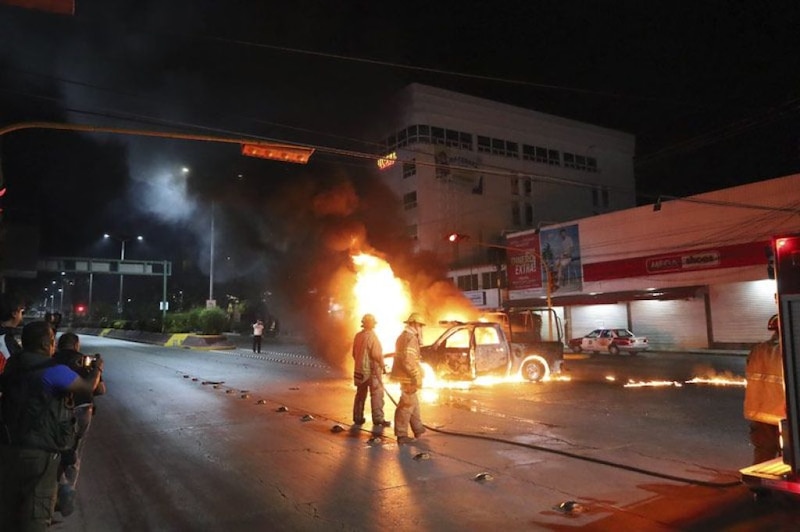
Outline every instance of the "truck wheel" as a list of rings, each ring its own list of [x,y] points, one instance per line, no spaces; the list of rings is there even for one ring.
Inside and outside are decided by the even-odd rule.
[[[608,349],[610,354],[613,355],[618,355],[620,351],[619,347],[617,345],[613,344],[611,344]]]
[[[540,360],[529,360],[522,365],[521,372],[523,377],[532,382],[539,382],[546,376],[546,367]]]

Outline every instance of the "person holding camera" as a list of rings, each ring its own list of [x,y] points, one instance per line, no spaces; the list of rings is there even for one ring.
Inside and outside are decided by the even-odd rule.
[[[51,522],[57,493],[60,454],[72,448],[75,436],[75,421],[72,410],[72,393],[92,393],[99,383],[103,367],[102,359],[98,358],[88,377],[82,377],[68,367],[53,360],[55,349],[55,332],[46,321],[37,321],[26,324],[22,331],[22,352],[11,356],[0,379],[2,422],[0,429],[0,530],[46,531]]]
[[[102,395],[106,392],[105,384],[101,376],[96,388],[91,392],[77,392],[73,394],[74,408],[73,412],[76,422],[75,442],[71,449],[61,453],[61,464],[58,481],[59,485],[57,501],[57,507],[64,518],[74,512],[75,489],[80,467],[82,450],[94,413],[94,396]],[[81,353],[80,339],[77,334],[70,332],[64,332],[58,339],[57,350],[53,358],[59,364],[65,365],[84,378],[88,378],[94,370],[99,355],[92,356]]]

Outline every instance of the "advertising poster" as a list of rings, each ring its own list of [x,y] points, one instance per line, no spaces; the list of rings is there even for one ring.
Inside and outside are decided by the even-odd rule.
[[[543,229],[540,234],[541,256],[547,267],[553,276],[554,280],[551,291],[553,293],[574,292],[582,290],[582,271],[578,224],[550,229]],[[546,283],[546,272],[541,273]]]
[[[542,288],[543,273],[539,257],[539,234],[529,234],[507,238],[508,276],[509,291]]]

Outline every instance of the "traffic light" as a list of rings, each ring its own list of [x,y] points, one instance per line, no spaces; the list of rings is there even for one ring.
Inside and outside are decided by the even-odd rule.
[[[461,233],[454,232],[447,235],[447,240],[452,243],[456,243],[469,238],[469,236]]]
[[[242,155],[253,157],[276,160],[300,164],[307,164],[310,157],[314,153],[314,148],[263,142],[263,143],[242,144]]]

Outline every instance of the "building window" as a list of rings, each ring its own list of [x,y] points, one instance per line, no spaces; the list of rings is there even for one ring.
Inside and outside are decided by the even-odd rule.
[[[526,197],[530,197],[532,193],[532,180],[528,178],[523,181],[524,194]]]
[[[459,132],[459,148],[472,151],[473,150],[472,139],[472,134],[463,132]]]
[[[431,138],[430,127],[427,125],[418,125],[418,134],[419,142],[428,144],[431,143]]]
[[[408,132],[408,144],[413,144],[418,142],[418,126],[416,125],[412,125],[407,128]]]
[[[514,158],[519,158],[519,152],[518,143],[509,141],[506,141],[506,156]]]
[[[543,147],[536,147],[536,162],[545,163],[549,163],[548,150]]]
[[[403,162],[403,169],[402,173],[404,179],[412,176],[416,174],[416,168],[415,159],[411,159],[411,162]]]
[[[443,128],[437,127],[431,127],[431,139],[433,144],[438,144],[445,145],[445,132]]]
[[[524,211],[525,225],[529,227],[533,225],[533,209],[531,203],[525,203],[524,207]]]
[[[564,161],[564,166],[567,168],[574,168],[576,167],[574,154],[566,152],[565,151],[563,155]]]
[[[458,276],[458,286],[460,290],[464,291],[479,290],[478,281],[478,274],[472,274],[470,275]]]
[[[406,193],[403,197],[404,210],[409,210],[413,209],[417,207],[417,194],[416,190],[408,193]]]
[[[491,153],[495,155],[506,155],[505,141],[501,139],[497,139],[493,138],[491,141]]]
[[[500,280],[498,272],[494,271],[492,272],[486,272],[482,273],[482,288],[485,289],[500,288],[499,282]]]
[[[535,147],[533,146],[523,144],[522,153],[523,160],[531,161],[535,160]]]
[[[478,135],[477,138],[477,151],[484,153],[491,153],[491,142],[489,137],[482,136]]]
[[[547,160],[548,164],[558,166],[562,165],[561,164],[560,159],[560,155],[558,150],[548,150],[548,156]]]
[[[595,158],[591,157],[586,157],[586,162],[587,170],[594,173],[598,172],[597,161]]]
[[[449,147],[459,147],[459,132],[457,131],[448,129],[446,132],[446,140],[445,144]]]
[[[584,156],[576,155],[575,158],[575,164],[577,169],[586,171],[586,159]]]
[[[515,196],[519,195],[519,178],[517,177],[511,177],[510,180],[510,187],[511,195]]]
[[[519,204],[515,203],[512,206],[512,225],[516,226],[520,226],[521,225],[520,220],[520,208]]]

